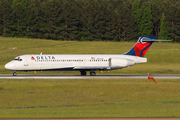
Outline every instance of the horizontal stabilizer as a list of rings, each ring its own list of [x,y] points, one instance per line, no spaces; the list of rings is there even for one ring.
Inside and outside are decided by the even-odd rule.
[[[150,42],[163,41],[172,41],[170,40],[166,40],[154,39],[150,39],[148,40],[142,40],[142,42]]]
[[[141,36],[138,41],[139,43],[144,42],[150,42],[163,41],[172,41],[170,40],[164,40],[156,39],[156,36]]]

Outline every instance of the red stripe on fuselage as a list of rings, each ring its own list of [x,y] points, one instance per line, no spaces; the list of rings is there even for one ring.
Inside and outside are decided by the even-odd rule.
[[[151,44],[149,43],[136,43],[136,46],[135,44],[134,49],[136,56],[143,57],[146,53],[150,46],[146,49],[143,51],[142,56],[139,55],[141,55],[141,51],[149,45]]]

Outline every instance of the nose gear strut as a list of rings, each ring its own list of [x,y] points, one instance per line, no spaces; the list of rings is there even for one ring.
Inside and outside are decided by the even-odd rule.
[[[13,76],[17,76],[17,74],[15,70],[13,73]]]

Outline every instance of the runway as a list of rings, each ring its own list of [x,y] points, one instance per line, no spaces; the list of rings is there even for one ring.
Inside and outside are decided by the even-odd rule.
[[[19,75],[15,76],[11,75],[0,75],[0,79],[120,79],[124,78],[128,79],[129,78],[134,79],[145,78],[149,77],[146,75],[98,75],[94,76],[86,75],[88,76],[74,75]],[[156,79],[180,79],[180,75],[150,75],[150,76],[155,78]]]

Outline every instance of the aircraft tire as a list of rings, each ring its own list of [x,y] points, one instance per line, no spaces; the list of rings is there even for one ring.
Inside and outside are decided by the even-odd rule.
[[[80,71],[81,73],[81,75],[85,76],[86,75],[86,71]]]
[[[14,71],[13,76],[17,76],[16,71],[15,73]]]
[[[90,72],[91,77],[92,76],[95,76],[97,74],[94,72]]]

